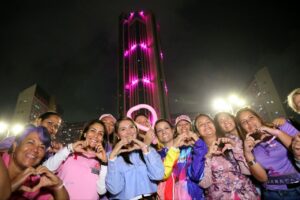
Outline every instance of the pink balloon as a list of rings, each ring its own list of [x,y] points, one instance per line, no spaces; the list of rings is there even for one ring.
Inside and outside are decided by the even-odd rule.
[[[141,109],[146,109],[150,111],[152,116],[152,119],[151,124],[153,128],[154,126],[154,125],[157,120],[157,114],[153,107],[149,106],[151,105],[145,104],[139,104],[135,106],[134,106],[128,110],[127,114],[127,118],[128,117],[132,118],[132,116],[131,116],[133,112]],[[138,128],[141,130],[142,130],[146,132],[150,129],[149,128],[137,123],[136,123]]]

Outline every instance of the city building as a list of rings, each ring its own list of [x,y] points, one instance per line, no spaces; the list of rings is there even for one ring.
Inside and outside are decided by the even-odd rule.
[[[57,107],[55,100],[53,96],[51,96],[39,86],[36,84],[33,85],[25,89],[19,93],[16,105],[15,110],[12,121],[26,124],[27,123],[35,122],[34,121],[38,116],[45,112],[50,111],[54,111],[56,112],[58,108]]]
[[[159,27],[156,22],[154,15],[150,12],[140,11],[141,12],[122,13],[119,18],[119,57],[118,80],[118,102],[119,114],[124,117],[130,108],[139,104],[147,104],[153,107],[156,111],[158,118],[165,118],[169,119],[169,109],[167,95],[168,91],[164,74],[163,63],[163,53],[161,47],[159,35]],[[144,114],[149,114],[148,110],[143,110]]]
[[[261,116],[267,121],[271,122],[274,118],[287,116],[283,106],[283,102],[280,98],[277,91],[273,81],[267,67],[263,67],[254,75],[253,79],[247,88],[244,92],[244,96],[247,100],[247,102],[251,108],[255,110]]]
[[[86,122],[64,122],[63,127],[62,125],[62,130],[58,133],[57,138],[57,140],[65,145],[70,143],[74,143],[74,142],[78,141],[82,133],[83,129],[84,126]]]

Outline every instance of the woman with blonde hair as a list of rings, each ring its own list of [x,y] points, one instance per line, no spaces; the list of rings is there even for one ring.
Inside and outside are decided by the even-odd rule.
[[[288,106],[294,111],[295,111],[295,112],[300,114],[300,88],[298,88],[294,89],[292,92],[291,91],[287,97]]]

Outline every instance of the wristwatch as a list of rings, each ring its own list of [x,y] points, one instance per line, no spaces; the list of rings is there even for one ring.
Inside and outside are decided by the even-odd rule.
[[[256,163],[255,159],[252,160],[247,162],[248,166],[250,167],[256,164]]]

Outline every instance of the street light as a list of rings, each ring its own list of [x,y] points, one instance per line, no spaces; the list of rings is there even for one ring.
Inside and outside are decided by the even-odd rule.
[[[24,126],[20,124],[14,124],[11,128],[11,130],[14,135],[18,135],[20,133],[24,130]]]
[[[8,124],[6,122],[2,121],[0,121],[0,134],[6,133],[6,132],[8,128]]]
[[[22,132],[24,129],[24,125],[18,123],[14,124],[9,124],[3,121],[0,121],[0,136],[2,137],[4,136],[1,136],[6,134],[7,135],[3,137],[6,137],[10,136],[10,134],[14,135],[15,136]]]
[[[225,100],[221,98],[218,98],[213,101],[213,106],[215,110],[221,111],[232,112],[232,108]]]
[[[231,94],[228,98],[218,98],[213,101],[213,108],[219,112],[223,111],[225,112],[229,112],[233,114],[234,114],[234,108],[237,107],[239,108],[245,106],[245,100],[240,98],[236,95],[235,94]]]

